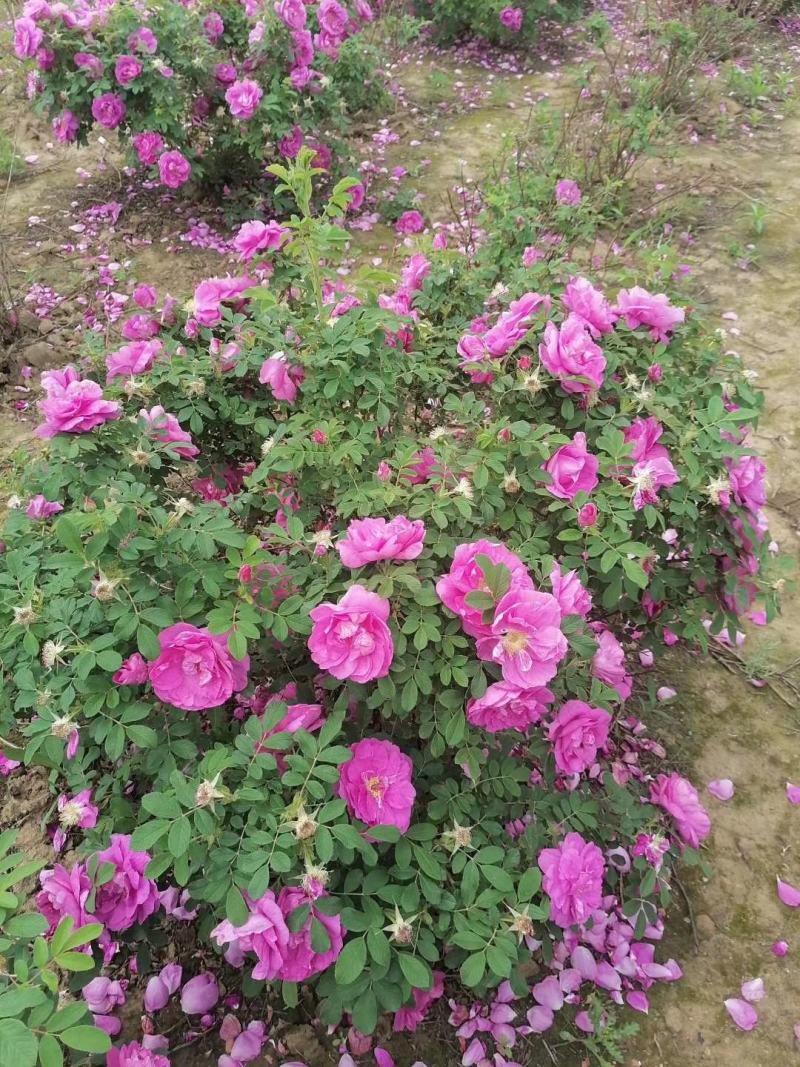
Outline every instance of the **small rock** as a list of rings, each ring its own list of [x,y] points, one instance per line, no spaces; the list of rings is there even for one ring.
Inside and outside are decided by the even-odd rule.
[[[710,915],[703,913],[697,916],[696,923],[697,931],[700,938],[704,940],[711,938],[716,934],[717,930],[716,924]]]
[[[55,347],[44,341],[39,341],[25,347],[22,351],[22,362],[28,364],[37,369],[45,369],[53,364],[54,359]]]
[[[38,326],[38,330],[41,335],[46,335],[50,333],[55,329],[55,325],[51,319],[41,319]]]
[[[17,313],[18,322],[23,329],[36,332],[39,328],[40,321],[37,315],[27,308],[20,308]]]
[[[674,1033],[680,1033],[683,1028],[685,1019],[683,1010],[674,1005],[667,1008],[664,1014],[664,1020],[668,1029]]]

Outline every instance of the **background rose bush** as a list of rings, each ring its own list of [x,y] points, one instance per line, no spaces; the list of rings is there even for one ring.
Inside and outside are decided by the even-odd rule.
[[[68,798],[89,788],[97,818],[84,819],[86,796],[60,828],[70,843],[78,825],[87,830],[78,861],[41,877],[42,915],[103,920],[96,968],[136,945],[142,930],[189,917],[239,974],[214,964],[249,997],[276,981],[288,1006],[298,1003],[300,981],[314,984],[323,1020],[372,1032],[380,1012],[395,1013],[395,1027],[417,1024],[447,975],[498,1007],[528,992],[523,966],[533,954],[549,975],[534,987],[530,1030],[547,1031],[566,1003],[585,1029],[601,1025],[591,1006],[598,989],[640,1007],[651,983],[680,975],[675,961],[654,961],[674,861],[695,862],[709,822],[695,791],[681,776],[658,774],[662,750],[646,736],[631,696],[636,652],[707,640],[704,619],[717,631],[762,597],[769,616],[775,609],[763,519],[763,469],[746,442],[762,399],[693,312],[632,283],[603,292],[552,250],[536,257],[520,247],[490,261],[488,242],[475,266],[447,247],[412,256],[391,292],[343,280],[333,271],[350,181],[338,186],[321,219],[311,216],[311,152],[300,152],[297,169],[272,171],[299,206],[277,240],[265,237],[271,283],[253,284],[253,225],[242,240],[243,274],[201,283],[186,321],[172,308],[152,312],[159,347],[142,354],[92,350],[82,367],[43,375],[43,454],[20,460],[0,579],[0,652],[6,674],[0,702],[0,733],[18,744],[5,755],[45,766]],[[545,194],[563,234],[580,233],[592,205],[560,202],[552,182]],[[216,1004],[217,978],[204,972],[183,987],[188,1011]],[[480,1029],[466,1007],[458,1034],[470,1041]],[[644,677],[636,694],[646,708],[656,686]]]
[[[436,33],[446,41],[471,34],[482,37],[494,43],[509,45],[534,40],[542,30],[542,20],[566,21],[577,16],[582,8],[581,0],[560,0],[556,4],[544,0],[415,0],[415,9],[420,16],[431,20]]]
[[[183,5],[177,0],[144,8],[118,3],[71,7],[30,0],[15,24],[14,45],[17,56],[32,65],[34,76],[30,83],[36,108],[50,116],[59,141],[85,143],[91,127],[118,132],[131,163],[160,184],[176,189],[188,183],[239,188],[263,178],[265,162],[280,155],[292,159],[304,142],[313,146],[322,167],[336,169],[332,158],[348,152],[340,137],[355,112],[380,106],[384,92],[375,55],[360,34],[374,17],[367,0],[323,0],[316,4],[287,0],[266,4],[226,2]]]

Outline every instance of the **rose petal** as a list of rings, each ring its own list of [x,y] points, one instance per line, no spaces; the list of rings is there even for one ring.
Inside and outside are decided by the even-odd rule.
[[[725,1006],[730,1016],[738,1028],[745,1031],[750,1031],[757,1025],[758,1017],[755,1009],[750,1004],[743,1000],[736,998],[729,998],[724,1001]]]
[[[657,690],[656,695],[658,702],[667,702],[673,699],[677,696],[677,691],[670,687],[662,686]]]
[[[789,907],[795,908],[800,907],[800,890],[789,883],[777,878],[777,890],[780,901]]]
[[[789,950],[789,946],[787,942],[782,940],[773,943],[771,950],[773,955],[779,958],[786,956]]]
[[[786,784],[786,791],[789,802],[794,805],[800,805],[800,786],[794,785],[788,782]]]
[[[527,1017],[531,1030],[535,1033],[542,1033],[546,1031],[553,1025],[554,1019],[554,1014],[552,1010],[545,1006],[537,1004],[527,1012]]]
[[[752,1004],[764,999],[765,992],[763,979],[759,977],[743,983],[741,987],[741,994],[744,999]]]
[[[724,802],[730,800],[734,794],[734,783],[729,779],[718,779],[710,782],[707,787],[709,793],[719,800]]]
[[[643,991],[637,990],[632,990],[627,992],[625,998],[629,1006],[635,1010],[645,1014],[649,1014],[649,1002],[647,996]]]

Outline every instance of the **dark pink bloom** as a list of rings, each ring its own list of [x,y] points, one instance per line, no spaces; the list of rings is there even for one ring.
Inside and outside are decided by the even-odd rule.
[[[388,675],[394,651],[392,636],[387,624],[390,606],[388,601],[359,585],[353,585],[336,604],[328,602],[318,605],[309,613],[313,624],[308,643],[312,660],[319,666],[337,678],[365,682]]]
[[[135,80],[142,72],[142,64],[135,56],[129,55],[119,55],[115,62],[115,77],[118,83],[124,86]]]
[[[634,490],[632,499],[634,510],[639,510],[649,504],[654,504],[658,502],[658,491],[662,488],[669,487],[679,482],[680,478],[669,459],[660,457],[647,460],[634,466],[630,476],[630,480]]]
[[[236,66],[231,63],[224,62],[215,65],[214,70],[215,79],[222,85],[228,86],[232,84],[236,81],[238,74]]]
[[[545,328],[544,341],[539,347],[540,362],[557,379],[566,393],[585,394],[602,387],[606,361],[601,350],[590,337],[583,319],[575,314],[570,314],[560,327],[549,321]]]
[[[97,57],[89,53],[78,52],[74,55],[73,60],[76,66],[80,69],[86,70],[94,81],[102,77],[105,68],[103,62]]]
[[[578,615],[586,617],[591,609],[592,603],[592,597],[582,584],[574,570],[562,574],[559,564],[554,564],[550,577],[553,594],[558,602],[562,615]]]
[[[436,590],[438,597],[447,608],[461,619],[461,624],[465,631],[473,637],[486,636],[491,633],[491,624],[483,621],[483,611],[470,606],[466,599],[471,592],[488,592],[483,573],[477,560],[477,556],[486,556],[491,563],[504,565],[511,573],[511,589],[524,589],[533,590],[533,583],[523,562],[503,545],[485,540],[462,544],[456,547],[449,572],[438,580]]]
[[[559,663],[568,651],[567,641],[560,629],[561,613],[557,600],[551,594],[525,589],[510,589],[497,604],[489,635],[477,639],[477,651],[480,658],[500,664],[504,680],[525,689],[545,685],[557,672]]]
[[[384,560],[396,560],[407,561],[417,559],[424,548],[425,528],[423,520],[411,521],[401,515],[389,521],[383,518],[369,518],[353,520],[348,527],[346,536],[337,543],[337,549],[343,564],[352,569],[361,567],[369,563]]]
[[[289,159],[295,159],[304,143],[304,135],[302,130],[298,125],[294,125],[290,133],[283,137],[279,143],[279,149],[282,155]]]
[[[276,13],[281,20],[290,28],[296,30],[302,30],[306,25],[307,17],[305,4],[303,0],[276,0],[274,7]]]
[[[515,33],[521,30],[523,23],[524,13],[522,9],[509,6],[501,10],[499,17],[502,25],[506,28]]]
[[[255,112],[263,96],[263,92],[259,84],[251,79],[243,79],[235,82],[226,90],[225,97],[232,116],[239,119],[246,120],[250,119]]]
[[[731,491],[737,504],[753,512],[757,512],[766,502],[766,489],[765,482],[766,468],[764,462],[756,455],[745,455],[732,459],[726,459],[726,463]]]
[[[150,314],[138,312],[132,315],[124,322],[121,332],[124,338],[131,341],[147,341],[156,336],[160,331],[160,322]]]
[[[144,132],[135,134],[132,138],[132,142],[133,146],[136,151],[140,161],[144,165],[154,165],[158,160],[159,155],[164,147],[164,141],[160,134],[153,132]]]
[[[340,38],[345,37],[349,20],[349,15],[342,5],[336,0],[321,0],[318,9],[318,18],[322,30],[333,37]]]
[[[653,295],[641,287],[635,286],[628,290],[622,290],[618,293],[616,310],[624,320],[627,327],[632,330],[644,326],[648,326],[653,340],[667,342],[670,334],[678,324],[684,322],[685,316],[684,309],[672,306],[665,294]]]
[[[242,304],[242,293],[253,286],[253,280],[246,276],[234,277],[227,276],[220,278],[207,278],[197,286],[194,293],[195,318],[201,326],[209,327],[217,325],[222,320],[222,305],[229,304],[236,306]]]
[[[35,431],[38,437],[49,438],[61,433],[86,433],[107,421],[119,418],[122,406],[117,402],[107,401],[103,398],[102,388],[95,382],[88,380],[77,380],[73,378],[65,388],[59,388],[49,392],[48,396],[39,402],[38,406],[45,420]],[[50,374],[51,380],[56,375]]]
[[[159,177],[162,183],[170,188],[176,189],[182,186],[189,180],[191,173],[191,165],[181,152],[174,150],[162,153],[158,158]]]
[[[155,361],[163,352],[163,343],[158,340],[139,340],[124,346],[108,354],[106,358],[107,376],[107,382],[111,382],[114,378],[135,375],[149,371]]]
[[[44,38],[44,33],[37,25],[34,20],[28,17],[21,17],[14,22],[14,52],[19,59],[29,59],[35,55]]]
[[[281,225],[275,220],[265,223],[257,220],[244,223],[233,241],[233,245],[239,253],[242,260],[248,261],[259,252],[270,252],[280,250],[287,242],[291,235],[291,231]]]
[[[162,406],[156,405],[149,411],[141,409],[139,414],[145,425],[150,436],[155,440],[172,446],[170,451],[181,458],[186,459],[192,459],[198,455],[200,451],[193,443],[190,434],[181,427],[175,415],[165,412]]]
[[[107,129],[114,129],[119,126],[126,114],[126,105],[120,97],[113,93],[107,92],[93,99],[91,107],[92,114],[96,122]]]
[[[219,945],[229,945],[238,957],[245,952],[254,951],[258,961],[252,973],[253,978],[272,980],[279,974],[286,958],[290,937],[284,915],[272,892],[268,890],[257,902],[247,899],[250,915],[242,926],[234,926],[228,919],[222,922],[211,931],[210,937]]]
[[[574,436],[572,442],[558,449],[542,468],[550,474],[553,480],[546,488],[553,496],[570,501],[580,492],[591,493],[598,483],[599,460],[596,456],[588,452],[586,446],[586,435],[582,432],[577,432]]]
[[[589,768],[596,760],[598,751],[606,746],[612,716],[604,709],[592,707],[581,700],[570,700],[563,704],[549,728],[548,737],[553,744],[556,764],[561,772],[568,775],[579,774]]]
[[[295,85],[295,88],[302,88],[310,76],[309,67],[313,61],[315,52],[312,34],[307,30],[300,30],[292,33],[293,55],[296,70],[306,71],[306,81],[301,85]]]
[[[433,985],[428,991],[417,988],[412,988],[413,1003],[400,1008],[394,1015],[393,1032],[415,1031],[424,1020],[431,1005],[443,995],[444,989],[444,972],[435,968],[433,972]]]
[[[585,528],[593,526],[597,522],[598,514],[597,506],[590,502],[585,504],[579,509],[577,517],[578,523],[581,528]]]
[[[112,677],[113,682],[118,685],[135,685],[144,684],[148,678],[148,668],[146,662],[138,652],[133,654],[125,660],[120,668]]]
[[[71,143],[75,138],[79,129],[79,122],[77,118],[71,110],[66,109],[53,119],[52,124],[54,135],[60,143]]]
[[[636,419],[627,427],[623,431],[625,441],[632,444],[631,456],[635,464],[658,458],[668,458],[668,453],[665,447],[657,443],[663,432],[663,426],[654,416]]]
[[[352,759],[341,765],[337,794],[346,801],[350,814],[370,826],[381,825],[395,825],[403,834],[408,829],[416,792],[411,780],[413,767],[411,760],[392,741],[366,738],[351,745]]]
[[[492,733],[512,729],[524,733],[528,727],[540,721],[547,712],[548,706],[554,699],[553,692],[543,687],[537,687],[524,689],[510,683],[503,681],[490,685],[482,697],[468,700],[466,713],[469,723]]]
[[[630,695],[632,687],[632,678],[626,671],[624,650],[612,631],[604,630],[597,635],[598,647],[591,664],[591,673],[616,691],[622,700],[626,700]]]
[[[216,635],[190,624],[176,623],[159,633],[160,656],[149,665],[149,677],[157,698],[173,706],[190,711],[200,711],[221,706],[235,693],[246,687],[249,664],[248,655],[239,661],[232,658],[227,645],[227,634]]]
[[[562,300],[567,309],[582,320],[594,338],[613,330],[616,315],[605,295],[597,289],[585,278],[579,276],[570,279],[565,289]]]
[[[70,870],[58,864],[52,869],[42,871],[39,876],[41,888],[36,898],[37,908],[49,923],[49,935],[53,932],[63,917],[68,916],[72,918],[76,928],[87,924],[93,919],[86,911],[86,904],[92,889],[92,883],[84,864],[77,863]]]
[[[419,211],[414,210],[410,210],[403,213],[398,219],[395,225],[396,232],[401,235],[413,235],[422,232],[425,228],[425,222],[423,217]]]
[[[576,182],[570,179],[562,179],[557,182],[555,189],[555,197],[558,204],[564,206],[577,206],[581,201],[582,197],[580,189]]]
[[[210,12],[203,20],[202,24],[204,33],[209,42],[213,44],[222,36],[225,30],[224,22],[221,16],[216,12]]]
[[[283,962],[277,976],[282,981],[301,982],[325,970],[335,962],[342,950],[344,929],[339,915],[329,916],[314,907],[314,901],[301,887],[284,887],[279,894],[277,902],[287,924],[292,913],[298,908],[306,904],[310,905],[309,913],[302,927],[296,932],[289,931],[289,939],[283,953]],[[315,919],[324,927],[331,945],[325,952],[318,952],[313,949],[311,941],[311,926]]]
[[[128,47],[133,51],[137,51],[153,55],[158,47],[158,42],[153,32],[147,27],[141,27],[128,36],[127,43]]]
[[[122,1046],[113,1047],[107,1052],[106,1067],[170,1067],[170,1062],[166,1057],[146,1048],[138,1042],[132,1042]]]
[[[600,847],[587,841],[578,832],[569,832],[557,848],[542,849],[538,857],[538,864],[544,875],[543,887],[550,900],[550,920],[565,929],[571,926],[584,923],[601,904],[605,864]]]
[[[707,837],[710,830],[710,818],[701,803],[697,792],[691,784],[676,772],[669,775],[659,774],[651,786],[650,801],[665,810],[674,820],[679,834],[686,843],[695,848]]]
[[[96,889],[94,916],[110,930],[114,932],[126,930],[136,923],[143,923],[158,907],[158,891],[155,883],[143,874],[151,858],[148,853],[133,851],[130,847],[130,836],[112,833],[109,847],[97,854],[98,866],[108,863],[114,866],[113,878]]]
[[[280,353],[272,356],[265,360],[260,369],[259,376],[259,383],[269,385],[276,400],[284,400],[291,404],[297,399],[298,385],[303,379],[303,372],[301,367],[289,365],[284,354]]]
[[[26,509],[25,513],[29,518],[40,521],[45,520],[62,511],[64,506],[57,502],[49,502],[41,493],[31,499]]]
[[[148,309],[154,307],[157,302],[157,291],[153,286],[142,283],[135,286],[132,296],[134,302],[139,308]]]

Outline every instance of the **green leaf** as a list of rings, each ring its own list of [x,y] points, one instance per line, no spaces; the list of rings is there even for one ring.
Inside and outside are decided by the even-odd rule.
[[[232,886],[227,893],[225,904],[225,908],[226,918],[236,927],[244,925],[248,918],[249,913],[248,908],[239,889],[235,886]]]
[[[44,934],[48,928],[48,922],[41,914],[31,912],[14,916],[4,924],[4,931],[9,935],[23,939],[29,939]]]
[[[137,629],[137,646],[140,653],[146,660],[155,660],[160,654],[160,645],[157,636],[153,630],[144,624],[140,624]]]
[[[169,828],[169,823],[164,820],[155,820],[138,827],[133,832],[131,843],[131,848],[140,851],[145,851],[151,848],[166,833]]]
[[[141,801],[142,807],[151,814],[156,816],[161,819],[175,819],[180,818],[182,811],[179,803],[175,797],[166,795],[162,793],[152,793],[144,796]]]
[[[0,1063],[5,1067],[35,1067],[38,1051],[38,1043],[35,1036],[24,1023],[17,1019],[0,1019]]]
[[[540,887],[542,879],[542,875],[539,869],[531,867],[522,876],[518,884],[517,891],[517,897],[519,901],[524,902],[531,900]]]
[[[20,987],[8,991],[0,995],[0,1018],[8,1018],[20,1015],[24,1011],[40,1004],[47,999],[45,994],[40,989],[28,987]]]
[[[331,941],[330,936],[326,928],[316,916],[312,918],[310,935],[311,947],[315,953],[323,954],[329,951],[331,947]]]
[[[476,987],[481,981],[484,975],[486,967],[486,954],[484,950],[473,954],[467,957],[462,964],[460,968],[460,976],[463,983],[470,988]]]
[[[380,966],[384,966],[388,964],[391,956],[391,947],[387,937],[381,930],[372,929],[366,934],[366,939],[370,954],[373,960]]]
[[[79,1051],[94,1053],[105,1053],[112,1047],[110,1037],[103,1031],[96,1027],[85,1025],[79,1025],[66,1030],[61,1035],[61,1041],[70,1048]]]
[[[65,970],[77,972],[81,972],[94,969],[95,965],[93,958],[89,955],[80,952],[72,951],[66,951],[61,953],[56,957],[58,966]]]
[[[49,1034],[45,1034],[40,1038],[39,1045],[39,1061],[42,1067],[63,1067],[64,1060],[62,1050],[60,1044],[54,1037]]]
[[[167,844],[170,852],[173,856],[177,858],[183,855],[189,847],[192,834],[190,821],[187,816],[184,816],[172,823],[169,831]]]
[[[57,537],[68,550],[79,556],[83,556],[83,547],[78,527],[68,515],[63,515],[57,521],[54,527],[54,531]]]
[[[376,996],[372,989],[368,988],[358,998],[352,1010],[352,1017],[354,1025],[365,1035],[373,1032],[377,1023],[378,1009]]]
[[[73,1002],[57,1012],[49,1019],[47,1026],[47,1030],[52,1033],[58,1033],[69,1027],[74,1026],[88,1015],[88,1008],[86,1004],[82,1002]]]
[[[398,953],[398,959],[402,973],[412,987],[424,990],[430,989],[433,983],[433,976],[429,965],[419,957],[406,953]]]
[[[360,937],[346,943],[336,962],[335,969],[335,975],[336,981],[344,985],[352,984],[361,974],[365,968],[367,951],[364,938]]]

